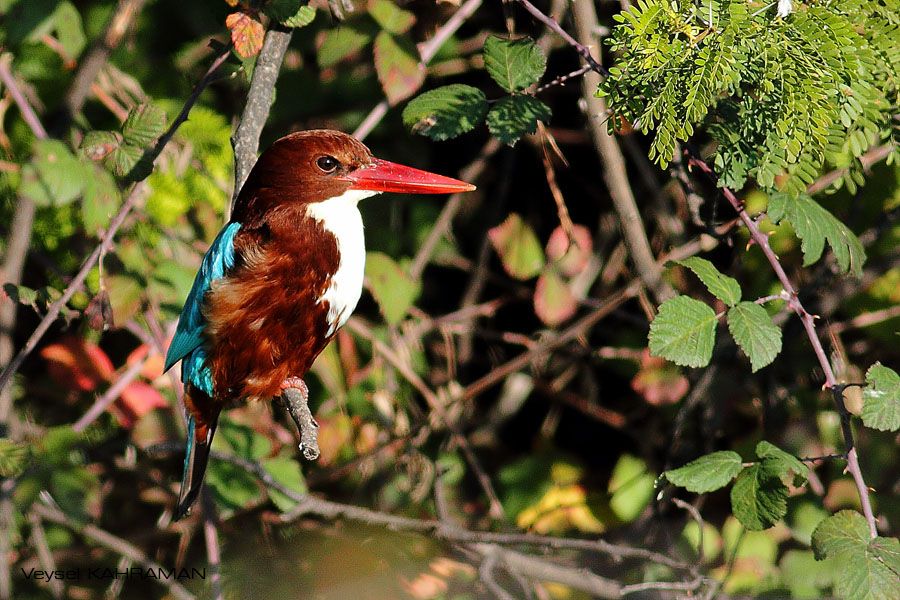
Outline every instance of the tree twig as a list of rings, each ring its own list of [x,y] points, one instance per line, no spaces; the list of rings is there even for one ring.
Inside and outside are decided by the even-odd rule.
[[[607,76],[608,72],[593,56],[589,48],[589,39],[586,46],[584,38],[581,43],[564,30],[558,22],[551,17],[545,14],[527,0],[515,0],[533,16],[559,35],[581,55],[593,71],[603,76]],[[578,16],[576,11],[576,21]]]
[[[139,375],[146,362],[145,360],[138,360],[125,370],[116,380],[94,403],[85,413],[72,427],[74,431],[78,433],[82,432],[106,410]]]
[[[20,111],[23,119],[38,139],[43,140],[48,138],[48,135],[40,120],[27,100],[21,91],[10,68],[12,57],[10,53],[5,53],[0,58],[0,79],[7,88],[9,92]]]
[[[142,197],[146,189],[145,180],[133,185],[129,194],[118,212],[111,221],[100,243],[83,263],[79,270],[63,291],[60,297],[49,306],[46,314],[20,351],[0,374],[0,393],[4,390],[24,360],[35,348],[40,340],[57,318],[61,310],[81,286],[102,254],[112,248],[115,234],[125,221],[130,212]],[[215,59],[184,105],[180,113],[166,132],[162,135],[154,146],[146,151],[142,160],[154,161],[172,138],[179,127],[183,123],[202,92],[213,79],[220,66],[227,60],[231,51],[230,46]]]
[[[846,451],[847,467],[856,485],[864,516],[868,524],[871,537],[877,537],[877,527],[870,500],[868,488],[862,475],[850,420],[850,414],[844,403],[842,393],[829,360],[815,328],[815,316],[808,312],[799,298],[799,292],[787,275],[777,255],[769,244],[769,236],[760,229],[758,224],[746,211],[743,203],[729,187],[719,187],[722,192],[748,230],[753,241],[759,246],[787,295],[787,305],[799,317],[825,377],[824,388],[830,392],[841,419],[841,427]],[[717,176],[710,166],[700,158],[688,155],[689,164],[696,167],[716,183]]]
[[[31,529],[31,538],[40,563],[42,567],[46,572],[51,573],[56,570],[56,564],[48,543],[41,519],[36,513],[30,511],[28,518]],[[50,578],[48,582],[52,594],[54,598],[59,599],[63,597],[64,593],[64,588],[62,580],[54,578]]]
[[[59,509],[37,501],[33,506],[32,510],[42,519],[68,527],[105,548],[120,555],[128,558],[134,562],[142,565],[146,568],[158,571],[164,569],[161,565],[147,556],[136,546],[90,523],[84,524],[80,523]],[[157,580],[162,585],[166,587],[171,595],[178,600],[194,600],[195,596],[173,579],[162,578]]]
[[[587,106],[587,117],[596,151],[603,166],[603,175],[612,200],[629,254],[635,266],[637,274],[659,303],[674,296],[674,290],[662,277],[662,266],[657,263],[653,255],[645,228],[628,177],[624,158],[615,138],[608,132],[604,118],[607,113],[606,101],[595,94],[600,82],[600,71],[586,73],[583,82],[583,99]],[[576,27],[582,48],[590,55],[585,44],[590,43],[598,22],[593,0],[576,0],[573,7]]]
[[[273,27],[267,31],[262,48],[256,61],[243,113],[231,141],[234,152],[234,173],[235,177],[232,204],[236,200],[245,181],[257,160],[260,136],[267,120],[273,102],[275,88],[284,57],[292,36],[292,31]]]
[[[427,66],[441,47],[481,5],[483,0],[466,0],[454,14],[438,29],[433,37],[421,45],[419,50],[420,56],[420,62],[421,66]],[[353,136],[360,140],[364,140],[385,116],[390,106],[387,100],[383,98],[370,112],[363,120],[353,133]]]

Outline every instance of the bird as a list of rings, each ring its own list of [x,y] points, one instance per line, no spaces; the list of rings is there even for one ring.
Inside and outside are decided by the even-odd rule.
[[[363,143],[342,132],[331,130],[306,130],[281,137],[260,155],[235,201],[231,217],[207,250],[186,300],[165,359],[166,372],[181,361],[181,379],[184,384],[183,402],[187,419],[187,437],[181,487],[174,513],[175,521],[185,517],[199,494],[220,412],[228,406],[246,401],[275,399],[292,387],[308,399],[308,390],[303,380],[315,359],[353,312],[362,294],[365,258],[363,222],[357,203],[382,192],[442,194],[472,191],[476,187],[466,182],[376,158]]]

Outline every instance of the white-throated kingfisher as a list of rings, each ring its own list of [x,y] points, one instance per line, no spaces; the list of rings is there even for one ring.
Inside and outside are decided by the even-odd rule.
[[[375,158],[366,146],[347,134],[329,130],[295,132],[279,139],[261,155],[237,198],[231,218],[207,251],[186,301],[166,357],[166,371],[181,360],[188,429],[184,470],[175,519],[185,516],[199,493],[220,411],[235,401],[278,398],[286,388],[298,388],[306,399],[307,390],[303,380],[314,360],[356,308],[362,290],[365,258],[363,227],[358,201],[382,192],[441,194],[474,190],[468,183]]]

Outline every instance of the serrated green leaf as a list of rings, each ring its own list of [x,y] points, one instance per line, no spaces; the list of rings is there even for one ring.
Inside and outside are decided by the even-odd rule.
[[[900,542],[895,538],[876,537],[870,538],[868,525],[861,514],[849,510],[843,510],[822,521],[813,533],[813,549],[818,560],[829,559],[834,567],[834,591],[839,597],[854,600],[890,600],[896,597],[896,591],[900,585]]]
[[[784,219],[790,222],[796,234],[801,240],[801,247],[804,257],[804,267],[813,264],[822,256],[826,240],[831,247],[840,268],[845,272],[849,271],[858,277],[862,275],[862,268],[866,258],[865,251],[857,236],[845,225],[807,195],[801,195],[794,199],[785,194],[775,193],[770,198],[767,212],[772,222],[777,223]]]
[[[514,40],[509,40],[494,36],[489,36],[485,42],[484,49],[484,61],[487,72],[502,88],[511,93],[521,90],[539,81],[546,68],[546,58],[538,46],[529,38],[522,38]]]
[[[19,476],[25,469],[30,453],[29,447],[23,443],[18,443],[6,438],[0,438],[0,477],[10,478]]]
[[[410,12],[399,8],[395,3],[390,0],[372,0],[369,4],[368,10],[371,17],[385,30],[395,34],[402,34],[408,31],[416,21],[415,16]]]
[[[272,0],[264,6],[264,12],[270,17],[274,19],[284,26],[291,28],[299,28],[308,25],[314,20],[316,13],[316,9],[308,5],[308,0]]]
[[[712,356],[717,320],[715,312],[707,304],[685,296],[678,296],[663,303],[650,327],[649,342],[651,355],[665,358],[681,366],[702,367],[708,364]]]
[[[490,132],[502,142],[512,146],[523,136],[535,132],[539,120],[547,124],[552,116],[550,108],[536,98],[526,95],[517,95],[503,98],[493,106],[487,116],[486,121]]]
[[[115,132],[109,131],[97,131],[86,132],[80,147],[82,155],[89,160],[98,161],[104,159],[119,146],[122,141],[121,135]]]
[[[545,259],[543,249],[533,229],[516,213],[511,213],[504,222],[488,231],[489,240],[500,257],[503,265],[508,274],[517,279],[524,280],[531,279],[540,273],[545,263]]]
[[[402,114],[404,124],[414,132],[438,141],[449,139],[471,130],[484,119],[488,106],[485,94],[480,90],[471,86],[460,84],[452,84],[423,93],[408,103]]]
[[[109,154],[107,160],[107,164],[117,176],[126,178],[130,181],[139,181],[144,179],[152,173],[153,165],[151,161],[145,157],[145,151],[139,147],[128,143],[123,143]]]
[[[378,32],[375,25],[369,21],[357,21],[343,24],[327,32],[318,50],[317,61],[320,67],[331,67],[347,57],[361,50],[373,40]]]
[[[718,451],[700,457],[679,468],[664,472],[664,476],[673,484],[695,493],[705,493],[720,489],[732,481],[743,469],[741,456],[732,451]]]
[[[31,307],[38,311],[38,292],[26,286],[9,283],[4,283],[2,287],[4,293],[8,296],[10,300],[16,303]]]
[[[422,84],[425,78],[425,67],[420,63],[418,53],[414,45],[408,38],[395,36],[386,31],[382,31],[375,37],[374,52],[375,66],[377,75],[389,103],[393,105],[411,96]]]
[[[863,389],[863,405],[861,417],[866,426],[883,431],[897,431],[900,427],[900,375],[893,370],[878,363],[874,363],[869,369],[866,374],[867,387]]]
[[[757,457],[763,460],[767,472],[772,473],[783,479],[793,473],[793,486],[798,487],[806,482],[808,471],[808,467],[801,461],[793,455],[782,450],[776,446],[764,440],[758,443],[755,450]]]
[[[123,125],[122,132],[126,143],[134,145],[144,150],[166,130],[167,118],[165,112],[155,104],[147,103],[133,108]]]
[[[738,303],[741,299],[742,292],[739,283],[733,278],[723,274],[708,260],[696,256],[674,262],[691,270],[703,283],[710,292],[727,305],[731,307]]]
[[[758,531],[769,528],[786,515],[788,490],[777,475],[763,463],[758,463],[746,468],[739,474],[731,491],[731,502],[733,515],[749,530]]]
[[[747,355],[751,361],[752,371],[755,372],[771,363],[780,352],[782,347],[782,332],[773,322],[771,318],[763,307],[755,303],[744,301],[728,310],[727,319],[729,330],[739,346]]]
[[[306,493],[307,489],[300,464],[294,459],[287,456],[277,456],[265,460],[261,463],[264,469],[277,481],[289,489],[300,494]],[[283,512],[291,510],[296,505],[296,501],[276,489],[270,488],[269,495],[275,505]]]
[[[421,291],[421,282],[411,278],[408,273],[389,256],[380,252],[368,252],[366,259],[366,276],[370,289],[384,316],[388,323],[395,324],[401,322],[418,297]]]

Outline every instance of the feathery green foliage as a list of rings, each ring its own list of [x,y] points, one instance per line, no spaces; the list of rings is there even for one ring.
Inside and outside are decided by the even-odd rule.
[[[644,0],[619,15],[609,44],[618,59],[597,93],[607,97],[611,108],[643,131],[655,131],[649,155],[664,167],[672,159],[678,142],[686,141],[702,126],[717,144],[714,161],[722,185],[740,189],[750,177],[764,188],[780,190],[794,196],[805,190],[825,166],[850,168],[840,182],[853,189],[863,181],[859,159],[868,149],[898,134],[891,126],[891,117],[896,112],[900,63],[900,4],[895,0],[806,3],[785,18],[777,17],[773,6],[755,10],[746,0],[690,1]]]

